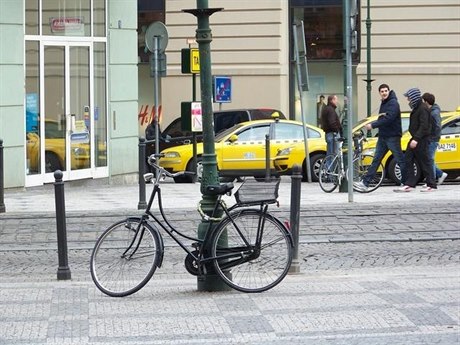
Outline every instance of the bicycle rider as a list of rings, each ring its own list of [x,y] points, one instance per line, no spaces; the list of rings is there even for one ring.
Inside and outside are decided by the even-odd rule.
[[[321,113],[321,127],[326,135],[327,151],[327,155],[336,154],[336,138],[340,137],[342,132],[342,126],[338,115],[336,111],[338,100],[337,95],[328,95],[327,105],[323,109]],[[329,168],[330,163],[329,161],[327,167]]]
[[[377,169],[383,158],[390,149],[394,158],[398,164],[401,170],[401,182],[403,186],[406,179],[406,173],[404,156],[401,147],[401,140],[402,132],[400,107],[395,92],[386,84],[381,84],[378,89],[381,97],[381,103],[379,111],[379,116],[377,120],[366,125],[366,129],[370,130],[374,128],[379,128],[379,133],[375,153],[372,163],[367,172],[363,177],[361,181],[354,183],[354,187],[362,191],[366,191],[370,182],[376,173]]]

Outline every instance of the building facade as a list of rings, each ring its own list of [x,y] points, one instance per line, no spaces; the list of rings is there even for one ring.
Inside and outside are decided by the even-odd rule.
[[[153,82],[145,46],[145,30],[151,22],[162,21],[168,29],[167,61],[167,75],[161,78],[160,103],[162,128],[180,114],[180,102],[192,100],[192,75],[181,73],[181,48],[198,47],[193,41],[197,24],[196,18],[182,10],[196,8],[196,0],[59,0],[1,0],[0,8],[0,137],[3,141],[5,187],[26,187],[54,181],[53,172],[57,167],[64,172],[64,179],[106,178],[113,183],[136,180],[138,139],[155,114]],[[300,101],[304,101],[306,122],[317,124],[317,105],[320,95],[338,94],[343,105],[344,79],[342,13],[342,0],[262,0],[256,1],[234,0],[209,0],[209,6],[224,9],[212,15],[210,21],[213,36],[211,57],[213,75],[232,77],[232,102],[215,104],[215,109],[246,108],[278,108],[293,119],[300,119]],[[410,109],[402,95],[408,88],[415,86],[435,94],[443,110],[452,110],[460,106],[460,4],[455,0],[422,0],[410,1],[380,0],[362,1],[358,2],[357,51],[353,56],[353,121],[367,116],[368,101],[372,112],[377,112],[380,102],[376,89],[379,84],[387,82],[398,95],[403,110]],[[302,21],[304,25],[310,90],[301,94],[297,91],[293,54],[293,25]],[[372,97],[367,98],[367,32],[366,21],[370,1]]]

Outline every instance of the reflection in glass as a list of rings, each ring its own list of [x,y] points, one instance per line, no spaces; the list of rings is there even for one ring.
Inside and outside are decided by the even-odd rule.
[[[106,104],[106,47],[105,43],[94,43],[94,113],[95,135],[95,159],[96,167],[107,166],[107,127]]]
[[[70,47],[70,91],[69,95],[70,101],[70,119],[67,117],[67,121],[71,120],[70,127],[71,125],[70,142],[71,148],[70,152],[71,158],[71,169],[76,170],[90,167],[90,134],[91,130],[90,125],[90,112],[89,71],[89,47]]]
[[[105,6],[105,1],[107,0],[93,0],[93,36],[101,37],[105,37],[106,26],[105,25],[105,17],[106,13]]]
[[[46,46],[44,49],[44,91],[45,143],[45,172],[53,172],[58,169],[64,171],[66,166],[65,133],[66,128],[65,109],[65,49],[61,46]]]
[[[39,1],[41,0],[26,0],[25,5],[25,34],[28,35],[39,35]]]
[[[39,43],[34,41],[27,41],[25,46],[26,52],[25,56],[26,62],[25,80],[26,96],[25,106],[26,126],[26,173],[29,175],[40,173],[40,124],[39,120],[40,112],[40,103],[39,64]]]
[[[90,25],[91,21],[90,4],[90,0],[49,0],[45,1],[42,1],[42,35],[65,36],[90,36]]]

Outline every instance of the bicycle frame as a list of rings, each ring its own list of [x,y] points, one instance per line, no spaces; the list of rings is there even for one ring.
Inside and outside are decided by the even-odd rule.
[[[147,207],[142,217],[142,222],[153,223],[157,224],[189,255],[198,262],[200,271],[203,265],[217,259],[227,259],[237,257],[241,260],[233,260],[228,263],[228,268],[253,259],[260,251],[261,243],[263,235],[264,217],[260,217],[258,227],[256,238],[256,242],[254,246],[250,244],[230,215],[232,211],[243,206],[236,204],[229,208],[221,201],[222,195],[218,195],[218,197],[211,216],[208,220],[209,223],[205,235],[203,239],[186,235],[178,229],[174,227],[168,219],[164,211],[162,203],[161,188],[159,184],[159,179],[155,179],[154,186],[148,202]],[[249,255],[243,255],[246,248],[241,248],[241,250],[230,253],[214,256],[203,257],[206,246],[211,240],[213,233],[213,225],[218,224],[224,217],[220,218],[218,222],[214,218],[220,208],[226,217],[228,217],[237,230],[241,238],[247,246],[253,249],[259,249]],[[151,209],[156,196],[158,197],[158,207],[162,220],[151,212]],[[198,255],[193,251],[187,248],[187,245],[179,238],[185,238],[195,243],[191,245],[197,247],[198,251]],[[268,204],[260,203],[260,209],[263,215],[267,213],[268,208]],[[137,237],[137,232],[132,242],[125,253],[129,251],[132,246],[135,242]],[[142,232],[137,245],[137,248],[142,239]],[[136,248],[131,255],[135,254]],[[140,231],[137,228],[136,232]],[[158,232],[161,238],[159,230]]]

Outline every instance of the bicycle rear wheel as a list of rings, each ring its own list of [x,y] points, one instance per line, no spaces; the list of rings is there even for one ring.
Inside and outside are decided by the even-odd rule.
[[[374,157],[371,155],[365,154],[367,155],[359,155],[353,159],[353,182],[358,182],[362,180],[364,175],[366,174],[372,163]],[[354,188],[353,189],[361,193],[367,193],[371,192],[375,190],[380,186],[384,179],[385,175],[385,170],[383,164],[380,162],[374,175],[372,179],[368,183],[368,188],[365,190]],[[348,175],[348,171],[347,169],[347,177]]]
[[[341,169],[340,162],[338,155],[330,154],[323,159],[320,167],[319,174],[319,184],[322,190],[328,193],[332,192],[336,189],[340,182],[340,173]]]
[[[288,272],[292,259],[292,243],[290,234],[280,221],[270,215],[255,209],[245,209],[231,213],[230,217],[224,219],[215,230],[212,240],[211,253],[213,257],[221,257],[214,260],[215,270],[225,283],[236,290],[244,292],[260,292],[268,290],[281,282]],[[261,240],[258,246],[258,236]]]
[[[129,218],[112,225],[100,236],[96,243],[91,256],[90,268],[92,278],[99,290],[108,295],[114,297],[121,297],[129,295],[139,290],[147,283],[154,273],[158,263],[160,248],[158,234],[150,225],[138,218]]]

